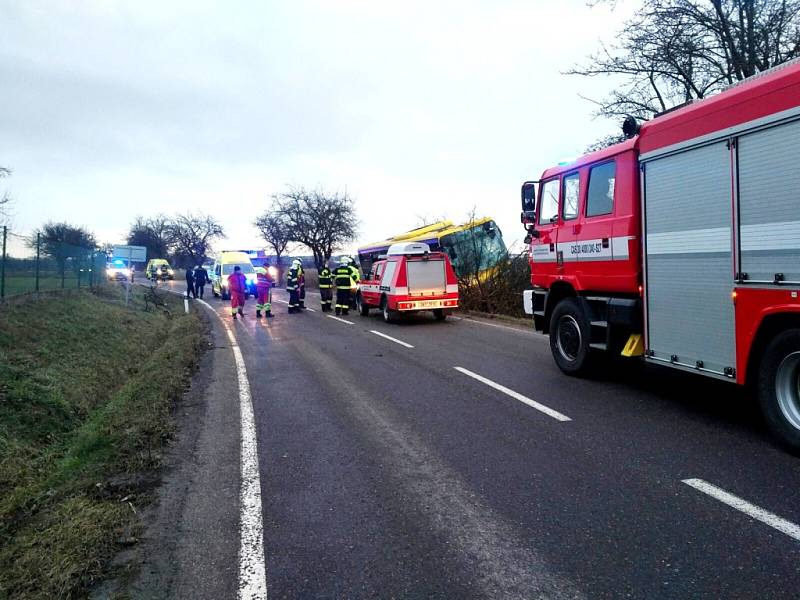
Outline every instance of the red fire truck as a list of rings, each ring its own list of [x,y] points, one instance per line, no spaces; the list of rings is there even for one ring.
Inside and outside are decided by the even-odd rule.
[[[550,334],[551,351],[560,370],[573,376],[585,372],[599,352],[610,352],[741,384],[753,385],[770,428],[788,447],[800,451],[800,62],[793,62],[754,77],[713,96],[669,112],[639,126],[629,117],[623,126],[628,141],[586,155],[572,163],[547,169],[538,180],[522,184],[523,222],[528,232],[532,289],[524,294],[525,311],[533,316],[536,330]]]
[[[393,244],[372,266],[371,270],[360,283],[356,298],[357,307],[362,316],[367,316],[371,308],[379,308],[385,321],[390,322],[403,313],[418,311],[432,311],[437,320],[444,320],[449,312],[458,307],[459,296],[457,279],[447,254],[443,252],[431,252],[428,244],[417,242]]]

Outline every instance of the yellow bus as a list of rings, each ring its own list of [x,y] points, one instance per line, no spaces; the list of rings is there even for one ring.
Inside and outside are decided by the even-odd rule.
[[[363,273],[368,273],[373,263],[380,255],[385,255],[390,245],[401,242],[423,242],[429,245],[432,251],[444,251],[448,253],[457,276],[461,278],[473,275],[481,276],[507,258],[507,250],[500,229],[492,218],[484,217],[455,226],[451,220],[445,220],[410,230],[385,240],[364,245],[358,248],[359,261]]]

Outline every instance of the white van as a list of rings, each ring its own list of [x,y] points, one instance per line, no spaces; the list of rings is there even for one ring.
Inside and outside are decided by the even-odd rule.
[[[255,295],[256,276],[254,268],[247,253],[241,252],[226,251],[219,254],[215,259],[213,267],[210,273],[212,291],[215,297],[222,297],[223,301],[230,298],[227,288],[227,278],[234,270],[234,266],[239,266],[247,281],[249,293]]]

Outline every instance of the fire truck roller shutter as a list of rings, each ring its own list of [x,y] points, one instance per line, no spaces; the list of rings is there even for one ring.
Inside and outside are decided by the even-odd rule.
[[[739,270],[747,274],[746,282],[774,282],[778,273],[782,274],[784,283],[800,283],[800,119],[741,136],[737,143],[739,198],[741,266]]]
[[[644,163],[645,216],[648,358],[659,362],[703,370],[709,373],[730,376],[735,363],[734,307],[731,298],[733,275],[731,243],[731,179],[730,152],[724,140],[710,144],[655,158]]]

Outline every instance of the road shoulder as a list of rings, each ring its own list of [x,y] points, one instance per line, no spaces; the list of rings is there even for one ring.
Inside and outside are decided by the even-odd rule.
[[[224,327],[217,317],[194,303],[209,331],[208,348],[189,388],[175,409],[176,436],[166,460],[162,483],[156,494],[156,500],[143,517],[146,527],[142,540],[131,555],[118,557],[118,561],[127,562],[133,576],[116,591],[137,598],[160,598],[173,597],[212,598],[234,597],[237,590],[239,526],[240,433],[237,373]],[[103,599],[112,590],[104,589],[94,596]]]

